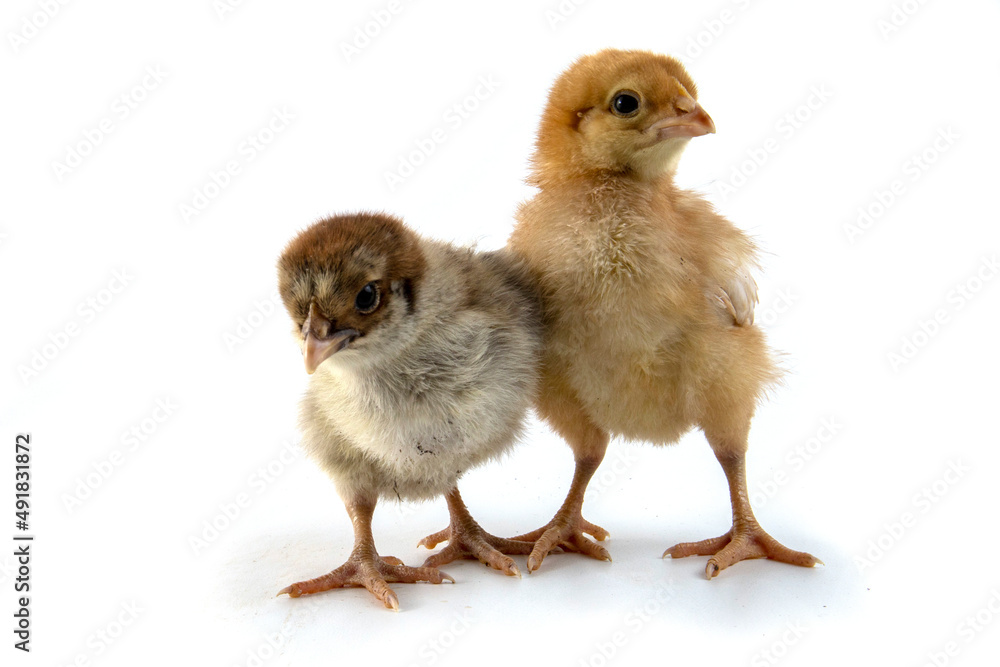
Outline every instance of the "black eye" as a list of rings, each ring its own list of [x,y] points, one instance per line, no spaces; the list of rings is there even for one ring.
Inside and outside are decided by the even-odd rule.
[[[380,296],[377,283],[373,281],[365,285],[359,292],[356,297],[355,306],[358,311],[364,314],[373,312],[379,304]]]
[[[612,109],[618,116],[630,116],[634,114],[638,111],[640,105],[640,101],[637,95],[629,92],[619,92],[612,101]]]

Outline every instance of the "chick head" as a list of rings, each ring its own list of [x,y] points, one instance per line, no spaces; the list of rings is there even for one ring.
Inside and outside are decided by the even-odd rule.
[[[325,218],[303,231],[289,243],[278,261],[279,293],[294,324],[294,334],[302,348],[307,372],[311,374],[327,359],[339,352],[345,357],[353,356],[343,350],[365,353],[386,350],[404,334],[400,323],[412,311],[415,294],[425,267],[418,236],[395,217],[374,213],[356,213]]]
[[[557,79],[551,90],[540,126],[536,146],[533,183],[538,185],[598,172],[627,173],[642,179],[649,179],[675,169],[680,155],[690,138],[716,132],[714,122],[698,103],[696,86],[680,62],[670,57],[645,51],[626,51],[609,49],[579,59]]]

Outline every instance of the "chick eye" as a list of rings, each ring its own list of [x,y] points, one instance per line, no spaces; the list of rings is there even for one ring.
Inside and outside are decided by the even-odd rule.
[[[365,285],[358,293],[355,300],[355,308],[363,314],[371,313],[376,309],[379,304],[380,298],[380,294],[378,288],[377,283],[373,281]]]
[[[619,92],[612,101],[612,109],[616,115],[624,117],[633,115],[638,111],[640,104],[640,100],[635,94],[628,92]]]

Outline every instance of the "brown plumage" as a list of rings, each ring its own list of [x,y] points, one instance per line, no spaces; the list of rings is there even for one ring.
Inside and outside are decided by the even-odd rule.
[[[779,378],[761,330],[752,325],[757,289],[750,272],[757,267],[753,242],[696,194],[676,187],[673,177],[681,152],[691,138],[716,131],[713,121],[697,102],[695,84],[677,60],[648,52],[607,50],[578,60],[554,84],[540,125],[530,182],[539,188],[538,194],[520,207],[510,247],[527,261],[542,287],[546,342],[537,411],[575,450],[577,469],[567,501],[547,526],[516,539],[537,541],[527,566],[534,571],[554,546],[609,560],[606,549],[583,536],[585,532],[603,541],[608,532],[582,519],[584,489],[603,458],[611,435],[668,445],[695,426],[704,432],[728,478],[733,506],[733,528],[721,538],[673,546],[664,556],[711,555],[706,571],[709,578],[739,560],[764,556],[800,565],[815,565],[813,556],[785,548],[764,532],[754,518],[747,496],[744,461],[751,418],[764,391]]]
[[[279,291],[294,324],[292,333],[302,348],[311,381],[302,402],[300,423],[304,449],[333,479],[352,519],[356,543],[347,563],[328,574],[290,586],[282,591],[295,597],[345,586],[365,586],[389,608],[398,609],[398,599],[387,583],[426,581],[438,583],[450,578],[435,568],[456,558],[473,557],[512,576],[520,573],[506,553],[530,553],[532,544],[496,538],[482,530],[464,507],[456,485],[462,473],[510,450],[520,434],[536,388],[541,342],[540,309],[536,289],[522,263],[508,250],[481,253],[422,238],[391,216],[364,213],[323,219],[290,242],[278,263]],[[421,500],[446,495],[452,520],[448,529],[422,542],[429,547],[446,539],[450,545],[417,569],[377,553],[371,529],[372,514],[379,498]]]

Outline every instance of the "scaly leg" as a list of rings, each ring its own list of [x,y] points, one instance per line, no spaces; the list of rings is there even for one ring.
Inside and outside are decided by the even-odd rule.
[[[358,495],[345,505],[353,525],[355,540],[354,548],[346,563],[328,574],[306,581],[296,583],[281,590],[278,595],[287,594],[292,597],[297,597],[343,587],[365,587],[389,609],[399,611],[398,598],[388,583],[412,583],[425,581],[437,584],[447,580],[454,582],[453,578],[435,568],[424,567],[416,568],[403,565],[399,559],[392,557],[380,557],[376,550],[371,528],[371,523],[376,501],[370,498]]]
[[[527,566],[529,573],[539,569],[546,555],[555,548],[584,554],[600,560],[612,561],[607,549],[585,537],[584,532],[599,541],[607,539],[610,535],[606,530],[585,520],[581,514],[586,488],[605,455],[609,439],[608,434],[593,425],[583,412],[575,409],[571,411],[569,402],[563,402],[558,411],[543,413],[553,428],[563,436],[574,451],[576,463],[575,471],[569,492],[563,504],[551,521],[545,526],[529,533],[512,538],[519,541],[535,542],[534,547],[527,561]]]
[[[444,530],[424,538],[417,545],[431,549],[443,541],[449,542],[447,547],[426,559],[423,566],[436,568],[461,558],[477,559],[483,563],[510,576],[521,576],[519,570],[513,560],[504,554],[529,554],[533,547],[533,542],[513,540],[494,536],[483,530],[470,514],[456,487],[446,495],[450,517],[450,526]]]
[[[758,558],[769,558],[782,562],[805,567],[810,567],[823,562],[809,554],[789,549],[770,536],[758,523],[753,513],[748,496],[745,467],[745,455],[716,450],[716,455],[726,475],[729,484],[733,513],[733,527],[721,537],[694,542],[678,544],[666,550],[662,557],[680,558],[693,555],[711,555],[706,567],[706,577],[711,580],[722,570],[742,560]]]

